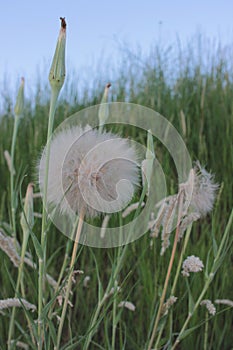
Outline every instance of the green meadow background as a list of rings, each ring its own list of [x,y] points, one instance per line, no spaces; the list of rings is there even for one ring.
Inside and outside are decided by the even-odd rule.
[[[162,114],[175,126],[184,140],[193,160],[197,160],[215,175],[215,180],[220,186],[213,213],[193,224],[191,236],[185,256],[197,254],[206,265],[208,255],[210,266],[213,261],[213,241],[220,242],[232,209],[233,131],[233,53],[231,45],[223,47],[219,42],[210,42],[208,38],[198,37],[184,47],[178,44],[170,46],[155,45],[147,55],[141,53],[140,49],[132,50],[126,47],[119,51],[120,60],[112,67],[110,59],[104,59],[95,70],[87,68],[86,78],[80,82],[79,73],[73,69],[69,72],[59,99],[59,103],[55,118],[55,127],[75,112],[89,106],[100,103],[105,85],[109,80],[112,84],[109,95],[109,101],[131,102],[148,107]],[[117,280],[121,287],[121,291],[116,297],[118,301],[129,300],[136,305],[135,313],[123,308],[117,325],[115,349],[141,350],[147,340],[155,308],[159,301],[171,251],[171,247],[160,257],[161,237],[152,240],[148,233],[128,246],[123,265]],[[80,246],[80,252],[76,267],[84,271],[73,288],[73,308],[68,311],[64,331],[63,344],[71,339],[77,340],[79,336],[85,336],[97,302],[99,284],[106,286],[117,258],[118,249],[98,249]],[[27,185],[31,180],[35,183],[37,162],[46,139],[49,108],[49,90],[47,82],[48,69],[45,68],[37,78],[30,97],[26,96],[25,110],[20,122],[16,146],[15,163],[17,188],[24,198]],[[204,349],[205,336],[209,337],[207,350],[229,350],[233,348],[232,310],[224,306],[217,305],[217,314],[209,319],[207,335],[205,325],[205,308],[200,307],[191,321],[190,326],[199,326],[181,342],[178,349]],[[5,150],[10,151],[14,120],[13,109],[15,97],[11,91],[4,91],[2,114],[0,120],[0,224],[5,227],[10,221],[10,180],[8,168],[3,154]],[[233,269],[231,249],[230,248],[206,295],[207,299],[233,299]],[[47,256],[47,271],[56,279],[62,263],[68,238],[52,226],[48,235]],[[17,276],[17,270],[12,264],[6,254],[0,250],[0,300],[14,296],[14,286]],[[111,349],[112,319],[112,305],[103,308],[97,330],[90,349]],[[180,276],[176,293],[178,299],[173,309],[172,331],[173,335],[181,329],[188,312],[188,297],[184,278]],[[169,195],[177,190],[177,182],[176,173],[171,158],[160,143],[155,141],[155,153],[162,166],[168,182]],[[26,266],[24,274],[27,300],[37,305],[37,294],[38,272]],[[5,350],[10,316],[9,310],[0,315],[0,348]],[[27,324],[22,310],[17,310],[16,318],[17,322],[16,336],[20,340],[27,342],[21,328],[28,334]],[[204,283],[204,273],[199,273],[189,279],[194,298],[198,297]],[[168,322],[161,340],[161,348],[172,335]],[[36,218],[34,231],[39,239],[40,230],[40,218]],[[29,239],[28,249],[36,259],[36,255],[32,240]],[[35,199],[35,212],[41,212],[41,199]],[[87,289],[83,285],[83,280],[86,275],[91,276]],[[22,242],[22,232],[18,221],[17,239]],[[181,244],[180,243],[172,274],[173,280]],[[19,199],[17,215],[19,221],[22,204]],[[52,296],[52,291],[48,288],[46,297]],[[138,133],[134,137],[142,139]],[[80,344],[76,349],[83,349]],[[36,184],[35,191],[39,191]]]

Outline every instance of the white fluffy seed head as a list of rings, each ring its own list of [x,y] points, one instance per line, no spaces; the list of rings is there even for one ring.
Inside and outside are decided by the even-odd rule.
[[[110,133],[101,133],[96,130],[92,130],[89,126],[83,128],[76,126],[62,131],[54,135],[51,143],[48,182],[47,204],[51,204],[58,208],[62,214],[77,213],[84,209],[87,216],[95,216],[101,212],[106,212],[110,213],[118,211],[125,207],[132,198],[135,188],[139,184],[137,156],[133,147],[130,146],[128,141]],[[44,183],[46,164],[46,153],[44,150],[39,165],[39,182],[41,190],[44,191]]]

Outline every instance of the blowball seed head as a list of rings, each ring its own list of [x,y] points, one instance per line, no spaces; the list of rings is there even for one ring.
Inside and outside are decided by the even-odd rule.
[[[110,133],[101,133],[97,130],[93,130],[88,126],[83,128],[76,126],[61,131],[55,135],[51,141],[50,158],[48,178],[48,185],[47,204],[51,204],[58,208],[62,214],[80,213],[84,208],[86,216],[95,217],[99,212],[110,213],[118,211],[124,208],[132,198],[135,188],[139,183],[137,156],[134,149],[129,145],[128,141]],[[39,166],[39,181],[41,190],[43,191],[46,161],[44,151],[41,158]]]
[[[61,22],[61,26],[55,52],[50,70],[49,77],[49,81],[52,88],[56,88],[59,91],[62,87],[64,83],[66,71],[65,70],[65,57],[66,35],[66,23],[65,18],[60,17]]]
[[[15,115],[18,116],[22,115],[24,108],[24,88],[25,80],[22,76],[21,80],[21,84],[19,88],[18,93],[14,110]]]

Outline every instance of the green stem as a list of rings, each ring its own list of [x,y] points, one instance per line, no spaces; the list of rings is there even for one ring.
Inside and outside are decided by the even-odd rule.
[[[62,333],[64,323],[70,294],[71,289],[72,285],[72,278],[73,274],[74,266],[76,259],[77,251],[82,228],[85,214],[85,210],[82,210],[80,214],[77,230],[74,244],[73,249],[72,255],[68,280],[67,284],[65,297],[63,305],[61,317],[59,325],[57,339],[57,344],[55,348],[54,346],[54,350],[59,350]]]
[[[116,318],[116,314],[117,300],[118,299],[114,298],[113,305],[113,312],[112,329],[112,349],[110,350],[114,350],[115,348],[116,332],[117,323]]]
[[[161,316],[161,314],[166,295],[167,290],[173,264],[175,256],[178,241],[180,229],[180,224],[182,208],[183,200],[183,192],[181,191],[179,196],[178,199],[178,215],[176,231],[173,246],[171,255],[167,272],[166,278],[164,284],[162,295],[160,299],[159,309],[158,310],[153,329],[151,337],[149,342],[148,349],[149,350],[151,350],[153,345],[155,336]]]
[[[24,238],[21,253],[20,262],[18,270],[18,274],[17,279],[15,291],[15,298],[18,298],[19,296],[19,292],[20,284],[23,283],[22,278],[23,274],[24,260],[26,252],[27,243],[29,234],[29,231],[27,235],[24,235]],[[14,324],[16,309],[16,307],[15,306],[12,310],[12,312],[9,326],[8,339],[8,349],[11,349],[11,340],[14,333]]]
[[[181,267],[183,261],[183,257],[186,250],[187,245],[190,237],[192,227],[192,223],[188,228],[186,233],[184,243],[182,247],[182,249],[179,260],[178,265],[176,270],[176,274],[174,280],[171,291],[171,296],[174,295],[176,287],[180,273]],[[158,336],[156,340],[155,349],[157,349],[165,326],[165,323],[164,323],[161,328],[159,332]]]
[[[17,134],[19,122],[19,116],[15,114],[13,133],[11,147],[11,160],[10,179],[10,183],[11,203],[11,209],[12,221],[13,235],[15,247],[16,247],[16,220],[15,216],[16,212],[16,195],[14,189],[14,175],[15,177],[14,170],[14,163],[15,149]]]
[[[63,278],[64,273],[67,266],[67,262],[69,258],[70,254],[69,254],[71,246],[71,240],[68,240],[66,247],[66,249],[63,261],[62,268],[61,268],[57,282],[56,289],[55,287],[54,294],[56,295],[60,287],[61,282]],[[48,318],[51,319],[53,310],[54,307],[56,302],[54,302],[54,303],[51,307],[48,314]]]
[[[181,266],[183,261],[184,254],[186,250],[188,242],[189,242],[192,227],[192,223],[187,229],[187,231],[185,237],[184,243],[182,247],[181,253],[179,259],[178,265],[176,270],[176,274],[174,280],[171,291],[171,295],[174,295],[176,288],[176,284],[177,286],[178,279],[180,275]]]
[[[48,129],[47,134],[46,156],[45,178],[43,196],[43,206],[42,217],[41,240],[41,246],[43,253],[43,259],[39,259],[39,267],[38,290],[38,350],[42,350],[43,339],[42,332],[42,316],[43,294],[43,283],[45,274],[46,254],[47,219],[46,207],[47,199],[48,184],[49,164],[50,157],[51,139],[52,134],[57,101],[59,95],[60,89],[52,89],[51,95],[49,115]]]
[[[208,311],[206,311],[205,318],[205,324],[204,339],[204,345],[203,349],[206,350],[209,348],[207,346],[208,342],[208,326],[209,324],[208,317],[209,319],[208,315]]]

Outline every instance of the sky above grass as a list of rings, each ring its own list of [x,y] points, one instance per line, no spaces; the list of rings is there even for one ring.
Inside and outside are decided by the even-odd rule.
[[[159,40],[165,43],[173,43],[178,35],[181,41],[186,41],[198,32],[203,33],[211,38],[215,37],[223,42],[233,42],[233,0],[195,0],[189,1],[185,0],[119,0],[114,2],[109,0],[73,0],[63,1],[46,0],[35,1],[23,0],[15,1],[9,0],[0,2],[0,6],[2,34],[0,38],[0,82],[6,79],[13,83],[22,76],[31,84],[37,73],[39,67],[49,66],[53,54],[60,25],[59,16],[65,16],[67,21],[67,64],[78,72],[82,72],[83,67],[99,62],[101,55],[110,56],[114,59],[119,53],[119,43],[125,42],[130,47],[140,46],[146,53],[153,43]]]

